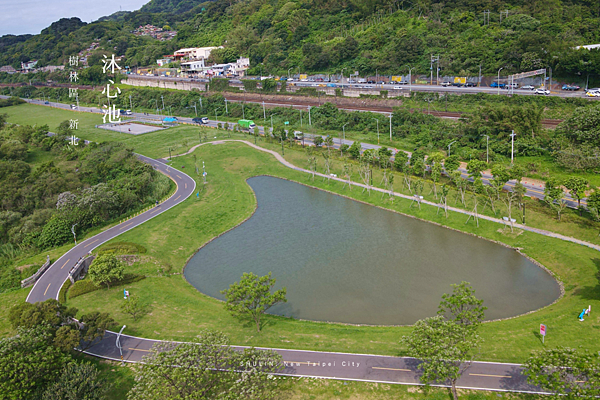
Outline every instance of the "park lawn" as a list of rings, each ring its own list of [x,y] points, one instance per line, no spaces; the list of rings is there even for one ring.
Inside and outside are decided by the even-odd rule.
[[[600,329],[600,318],[594,314],[583,323],[577,322],[576,316],[584,306],[600,307],[600,288],[597,275],[600,264],[600,253],[586,247],[527,232],[516,236],[502,233],[501,225],[481,220],[478,229],[472,221],[465,226],[466,216],[450,212],[448,220],[431,206],[411,207],[408,200],[396,199],[393,204],[374,192],[371,196],[358,190],[342,189],[342,183],[316,178],[313,183],[309,175],[283,167],[270,155],[259,152],[242,143],[205,144],[194,152],[198,163],[205,161],[209,183],[198,199],[193,196],[182,204],[149,221],[143,226],[127,232],[114,240],[138,243],[146,247],[149,255],[172,267],[174,273],[179,272],[195,251],[213,237],[235,226],[250,216],[255,206],[254,195],[245,181],[248,177],[263,174],[277,176],[345,195],[356,199],[428,220],[520,248],[554,272],[565,285],[566,295],[555,304],[531,314],[508,320],[484,324],[480,332],[485,340],[478,358],[482,360],[516,362],[524,361],[532,349],[541,349],[542,345],[535,333],[541,321],[548,326],[548,338],[553,344],[597,350],[600,345],[592,340]],[[119,322],[127,325],[128,334],[154,338],[188,340],[205,328],[217,329],[227,333],[235,344],[244,345],[396,355],[406,354],[398,342],[401,337],[410,332],[410,327],[376,327],[302,321],[276,316],[266,316],[264,330],[257,334],[251,323],[239,322],[224,311],[222,302],[199,293],[178,274],[168,277],[153,277],[128,285],[127,289],[139,295],[144,303],[150,305],[150,312],[136,322],[121,313],[122,287],[97,291],[69,300],[68,304],[87,312],[94,310],[109,311]],[[190,155],[175,159],[174,165],[188,172],[193,171],[194,158]]]

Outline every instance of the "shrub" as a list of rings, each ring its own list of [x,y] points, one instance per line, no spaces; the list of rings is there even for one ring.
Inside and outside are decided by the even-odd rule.
[[[59,296],[58,299],[59,303],[63,304],[66,303],[67,297],[67,293],[72,284],[70,280],[68,279],[67,279],[61,288],[59,292]]]
[[[89,280],[76,281],[68,291],[68,298],[71,299],[100,289],[100,287],[95,285],[94,283]]]

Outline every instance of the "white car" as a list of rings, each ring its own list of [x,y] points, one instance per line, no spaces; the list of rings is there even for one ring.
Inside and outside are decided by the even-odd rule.
[[[208,124],[209,120],[208,117],[203,117],[202,116],[201,121],[203,124]]]
[[[130,110],[126,110],[124,113],[124,115],[132,115],[132,111]]]
[[[585,94],[586,96],[591,97],[600,97],[600,91],[598,91],[588,90]]]
[[[550,93],[550,91],[542,88],[537,88],[539,89],[535,89],[534,94],[545,95],[549,95]]]
[[[535,90],[535,87],[531,85],[524,85],[526,86],[522,86],[521,89],[524,90]]]

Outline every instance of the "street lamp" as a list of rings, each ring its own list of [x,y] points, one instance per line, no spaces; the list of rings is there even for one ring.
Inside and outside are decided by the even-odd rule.
[[[487,135],[482,135],[486,137],[486,163],[489,163],[489,136]]]
[[[308,106],[309,120],[309,126],[312,125],[311,122],[311,115],[310,110],[311,112],[311,108],[312,107]]]
[[[294,67],[290,67],[288,70],[288,80],[290,77],[290,70]]]
[[[392,142],[392,118],[393,114],[391,113],[389,114],[390,122],[390,142]]]
[[[513,165],[514,157],[514,138],[516,135],[513,130],[511,134],[509,135],[511,138],[511,165]]]
[[[341,73],[341,83],[343,86],[343,73],[344,69],[347,69],[347,67],[343,67],[345,68],[342,68]]]
[[[376,118],[370,118],[377,121],[377,130],[378,144],[378,146],[380,142],[379,139],[379,127],[378,122],[380,121]]]
[[[217,110],[221,108],[220,107],[216,107],[218,108],[215,108],[215,123],[217,123]]]
[[[499,83],[500,77],[500,72],[503,68],[502,66],[498,71],[497,89],[497,95],[501,94],[500,93],[500,81]]]
[[[224,99],[225,102],[226,114],[228,114],[228,110],[227,99]]]
[[[455,141],[451,142],[448,146],[448,158],[450,155],[450,149],[451,145],[455,143],[457,141]]]
[[[345,142],[345,126],[349,124],[347,123],[345,124],[344,124],[342,128],[343,130],[343,138]]]

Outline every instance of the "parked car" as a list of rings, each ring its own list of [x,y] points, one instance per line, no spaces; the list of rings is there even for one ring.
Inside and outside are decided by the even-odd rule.
[[[397,82],[397,84],[403,85],[407,85],[410,83],[407,81],[399,81],[401,82]]]
[[[566,84],[562,86],[562,90],[572,91],[576,91],[580,89],[580,87],[576,85],[568,85]]]
[[[77,106],[73,104],[71,104],[70,107],[72,109],[77,109]]]
[[[447,81],[445,81],[441,83],[441,86],[446,87],[447,87],[451,85],[451,82]]]
[[[163,119],[163,122],[176,122],[179,120],[175,117],[169,116]]]
[[[519,89],[526,90],[535,90],[535,87],[531,85],[526,85],[524,86],[523,86]]]
[[[459,82],[454,82],[453,81],[452,86],[458,87],[462,87],[463,85],[463,83]]]
[[[476,87],[477,85],[476,83],[470,82],[466,82],[464,86],[467,87]]]
[[[597,91],[589,90],[585,93],[586,96],[591,97],[600,97],[600,90]]]
[[[334,83],[327,83],[326,86],[329,87],[336,87],[336,84]]]
[[[490,87],[495,88],[503,88],[507,85],[504,83],[492,82],[492,85],[491,83]]]
[[[130,110],[126,110],[124,113],[124,115],[132,115],[132,111]]]
[[[49,101],[45,101],[44,104],[50,104]]]
[[[550,93],[550,91],[543,88],[537,88],[539,89],[535,89],[534,94],[545,95],[549,95]]]
[[[510,83],[506,85],[506,88],[510,88],[512,87],[513,89],[517,89],[519,87],[518,84],[519,83]]]
[[[376,83],[382,85],[387,83],[388,82],[380,81]]]

